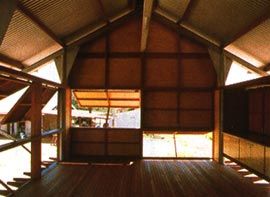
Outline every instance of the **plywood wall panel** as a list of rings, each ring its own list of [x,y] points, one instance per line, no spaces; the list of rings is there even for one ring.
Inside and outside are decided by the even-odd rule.
[[[260,88],[258,89],[250,90],[248,91],[249,105],[249,131],[257,133],[263,133],[264,128],[263,121],[263,105],[264,89]]]
[[[248,94],[246,90],[242,89],[237,89],[235,90],[225,90],[224,93],[224,129],[225,131],[234,132],[247,132],[248,130]]]
[[[250,154],[251,156],[250,143],[246,140],[240,139],[240,147],[239,158],[241,162],[249,166],[251,165]]]
[[[270,179],[270,147],[266,147],[265,163],[265,171],[266,177],[267,175]]]
[[[109,61],[110,68],[108,69],[110,70],[109,75],[109,84],[110,88],[124,87],[125,88],[140,88],[141,84],[141,62],[139,58],[133,58],[119,59],[111,58]]]
[[[71,129],[72,136],[72,140],[78,142],[105,142],[105,131],[103,130],[97,130],[82,128],[78,128],[74,129]]]
[[[103,144],[84,143],[83,143],[73,143],[72,146],[72,154],[76,156],[100,156],[105,155],[105,145]]]
[[[112,52],[133,52],[140,51],[141,28],[141,20],[138,20],[134,19],[129,21],[115,30],[111,32],[109,36],[110,50]]]
[[[146,63],[145,74],[145,86],[148,87],[178,87],[178,61],[174,59],[147,59]]]
[[[179,116],[180,127],[185,128],[195,128],[193,129],[199,128],[197,129],[204,128],[209,128],[209,130],[212,130],[213,128],[213,112],[211,111],[193,111],[189,110],[185,111],[181,110]]]
[[[208,59],[181,59],[180,73],[179,82],[182,87],[215,87],[216,83],[216,76],[214,68],[211,61]]]
[[[177,121],[177,111],[173,111],[167,110],[169,111],[163,110],[144,110],[143,121],[145,127],[149,128],[149,127],[153,128],[164,127],[168,128],[169,127],[176,127],[178,126]]]
[[[239,138],[234,136],[230,135],[224,133],[223,136],[223,145],[224,147],[223,152],[229,156],[235,159],[239,160],[239,152],[240,142]]]
[[[208,53],[208,52],[207,48],[201,45],[196,43],[189,39],[182,37],[180,39],[180,52],[187,53]]]
[[[178,105],[177,104],[177,92],[162,92],[159,91],[155,92],[145,92],[144,97],[144,108],[148,108],[163,109],[173,109],[177,110]]]
[[[265,90],[264,105],[264,134],[268,136],[270,136],[270,88],[268,88]]]
[[[179,102],[180,109],[213,109],[213,93],[211,92],[184,92],[184,91],[180,93]]]
[[[104,88],[105,84],[105,59],[77,59],[77,60],[71,72],[69,80],[70,80],[70,84],[71,88],[83,88],[81,89],[88,88]]]
[[[140,143],[141,139],[141,134],[142,136],[141,130],[135,130],[137,129],[132,130],[130,129],[126,130],[122,129],[120,130],[114,129],[112,130],[108,130],[108,142],[115,142],[136,143]]]
[[[252,143],[251,144],[251,151],[250,160],[249,164],[250,162],[250,167],[263,174],[264,172],[264,146],[258,144]]]
[[[141,150],[139,145],[137,144],[109,144],[108,147],[108,155],[113,156],[139,156],[141,154]]]
[[[161,24],[155,21],[151,20],[150,24],[149,35],[148,40],[147,51],[156,52],[178,52],[179,48],[179,39],[177,33],[168,28]]]
[[[105,52],[105,37],[101,37],[101,38],[95,40],[90,43],[87,43],[80,47],[80,52],[85,52],[83,53],[90,52],[90,53],[97,52]]]

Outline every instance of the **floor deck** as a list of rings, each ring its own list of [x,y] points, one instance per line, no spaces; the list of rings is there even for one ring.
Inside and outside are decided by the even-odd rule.
[[[96,197],[123,196],[145,196],[149,197],[153,196],[157,197],[184,196],[190,197],[195,196],[262,196],[268,196],[267,192],[244,178],[228,167],[220,165],[214,162],[206,160],[142,160],[135,161],[133,165],[79,165],[61,164],[56,167],[46,175],[39,181],[29,184],[19,192],[16,196],[66,196],[92,196]]]

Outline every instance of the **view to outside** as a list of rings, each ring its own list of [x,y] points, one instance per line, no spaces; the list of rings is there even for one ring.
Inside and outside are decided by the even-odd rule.
[[[149,133],[145,132],[143,136],[143,156],[146,157],[201,157],[212,158],[212,132],[205,134],[167,134]]]
[[[30,178],[22,173],[26,172],[30,172],[30,165],[31,157],[30,153],[25,150],[21,145],[17,147],[0,153],[0,178],[3,182],[7,183],[9,181],[13,181],[13,178]],[[57,158],[57,147],[52,138],[46,138],[46,139],[42,141],[42,161],[47,162],[53,162],[53,158]],[[0,145],[6,144],[12,142],[12,140],[11,140],[0,138]],[[28,143],[24,145],[27,149],[31,151],[31,145],[32,144]],[[12,190],[16,190],[18,188],[16,187],[10,186]],[[0,183],[0,190],[4,190],[4,188]]]
[[[140,108],[121,107],[85,107],[81,106],[76,98],[73,93],[72,100],[72,126],[75,127],[85,127],[100,128],[104,127],[105,123],[107,122],[107,123],[106,127],[113,128],[140,128]]]
[[[249,70],[245,67],[235,61],[233,61],[226,80],[226,85],[234,84],[237,83],[250,80],[255,79],[261,76],[256,73],[253,73],[255,72]]]

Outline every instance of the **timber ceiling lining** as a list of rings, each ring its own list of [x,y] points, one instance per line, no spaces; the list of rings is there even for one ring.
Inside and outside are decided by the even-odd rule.
[[[23,61],[56,44],[55,42],[34,24],[22,14],[18,11],[15,11],[12,18],[5,36],[3,42],[0,47],[0,53],[19,61]]]
[[[71,0],[44,0],[40,1],[34,0],[21,0],[21,3],[27,8],[42,22],[58,36],[58,37],[63,38],[74,33],[80,29],[85,27],[102,19],[103,16],[99,5],[97,0],[90,1],[88,0],[75,0],[77,1]]]
[[[238,39],[230,45],[229,44],[228,49],[235,53],[235,51],[231,48],[237,48],[249,54],[265,64],[269,63],[270,61],[270,53],[269,55],[270,47],[270,19],[269,19],[264,22],[253,29],[249,32]]]
[[[158,0],[158,7],[165,11],[169,12],[169,14],[173,16],[178,20],[182,17],[187,7],[190,2],[190,0]]]
[[[270,0],[249,0],[251,1],[241,0],[220,1],[214,0],[197,0],[193,5],[191,11],[187,17],[186,21],[183,22],[189,25],[195,29],[210,36],[211,37],[223,43],[228,41],[242,31],[248,27],[261,17],[263,13],[269,12]]]
[[[75,90],[74,92],[74,96],[75,96],[78,102],[81,107],[90,107],[88,108],[95,107],[107,107],[126,108],[139,108],[140,106],[140,94],[138,91],[134,90],[119,90],[95,91],[91,91]]]

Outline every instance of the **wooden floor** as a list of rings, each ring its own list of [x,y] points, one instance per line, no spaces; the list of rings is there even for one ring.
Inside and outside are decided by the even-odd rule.
[[[57,196],[61,197],[74,196],[100,197],[119,196],[143,196],[148,197],[155,196],[159,197],[182,196],[186,196],[190,197],[195,196],[224,196],[228,197],[239,196],[268,196],[266,191],[242,177],[238,175],[236,171],[211,161],[201,160],[143,160],[134,162],[132,166],[126,166],[78,165],[73,165],[61,164],[56,167],[46,175],[39,181],[29,184],[19,192],[16,196],[25,196],[29,197],[34,196]]]

